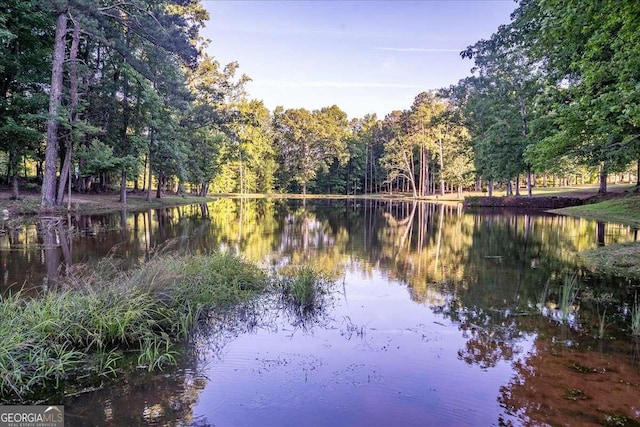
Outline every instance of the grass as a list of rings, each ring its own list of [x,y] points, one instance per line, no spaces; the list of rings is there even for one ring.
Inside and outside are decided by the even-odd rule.
[[[84,214],[92,214],[121,211],[124,207],[129,210],[139,210],[189,204],[208,203],[214,199],[207,197],[200,197],[189,194],[184,196],[166,194],[159,199],[155,197],[155,191],[150,201],[146,201],[146,194],[141,192],[127,194],[127,204],[119,203],[119,192],[109,192],[98,194],[93,193],[81,194],[73,193],[71,197],[71,211]],[[20,194],[20,198],[16,200],[10,199],[6,193],[0,193],[0,202],[3,208],[8,210],[11,217],[31,215],[53,212],[61,214],[67,212],[68,202],[66,198],[62,206],[43,209],[40,205],[40,192],[26,191]]]
[[[590,270],[602,274],[611,275],[636,279],[640,279],[640,242],[629,242],[627,243],[615,244],[581,252],[580,257],[581,263]]]
[[[640,226],[640,215],[637,214],[640,212],[640,195],[634,195],[603,201],[604,202],[553,210],[551,212],[609,222],[614,222],[637,227]]]
[[[605,336],[605,332],[608,325],[607,324],[607,311],[606,307],[605,307],[602,314],[601,315],[599,309],[598,312],[598,316],[599,320],[598,325],[598,338],[603,339]]]
[[[640,304],[639,306],[637,294],[635,300],[631,313],[631,334],[636,337],[640,337]]]
[[[303,315],[312,314],[323,309],[326,302],[326,297],[329,291],[329,286],[331,282],[325,278],[323,274],[313,267],[308,265],[304,265],[296,268],[290,268],[282,272],[278,282],[277,287],[280,292],[285,305],[298,314]]]
[[[115,374],[122,369],[128,354],[133,354],[138,367],[154,370],[175,362],[178,355],[175,349],[177,343],[190,335],[212,310],[221,310],[247,300],[264,292],[270,281],[267,275],[256,267],[234,256],[222,254],[181,257],[160,256],[129,272],[123,272],[108,260],[76,272],[65,287],[36,298],[11,295],[0,300],[0,402],[26,402],[39,392],[60,391],[62,384],[82,378],[94,379]]]
[[[537,294],[537,304],[536,306],[541,313],[544,309],[546,305],[549,294],[549,281],[547,281],[544,287],[541,292]]]
[[[559,291],[559,306],[562,313],[562,320],[566,321],[576,298],[579,288],[578,280],[576,273],[569,275],[568,273],[565,277]]]

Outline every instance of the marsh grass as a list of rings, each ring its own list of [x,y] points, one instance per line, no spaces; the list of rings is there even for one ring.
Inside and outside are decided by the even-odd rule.
[[[126,358],[125,353],[137,354],[137,366],[152,370],[177,362],[176,344],[190,335],[212,310],[222,310],[261,294],[267,287],[270,278],[261,270],[237,257],[224,254],[181,257],[159,256],[130,271],[122,271],[111,259],[94,266],[76,270],[66,286],[36,298],[30,298],[19,293],[0,299],[0,397],[2,402],[20,402],[44,390],[59,390],[62,382],[82,378],[94,378],[117,374]]]
[[[304,265],[296,268],[290,268],[282,272],[278,280],[278,287],[285,304],[301,312],[310,312],[315,310],[321,308],[324,303],[324,298],[327,294],[330,281],[326,279],[322,273],[312,266],[308,265]]]
[[[543,312],[544,309],[546,305],[549,295],[549,281],[547,281],[544,287],[541,292],[537,294],[537,303],[536,307],[538,308],[538,311]]]
[[[608,325],[607,322],[607,311],[606,307],[605,307],[601,315],[599,308],[597,312],[599,320],[598,325],[598,338],[603,339],[605,336],[605,332]]]
[[[565,321],[568,319],[569,311],[573,308],[579,289],[578,276],[574,273],[565,275],[563,283],[560,287],[559,294],[559,306],[562,313],[562,320]]]
[[[636,337],[640,337],[640,306],[638,302],[638,297],[636,293],[634,305],[631,311],[631,334]]]

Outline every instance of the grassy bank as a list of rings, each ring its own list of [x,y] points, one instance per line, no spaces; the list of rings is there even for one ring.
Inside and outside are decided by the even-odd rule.
[[[40,207],[40,195],[36,193],[24,193],[18,200],[10,199],[9,194],[3,193],[0,196],[0,205],[3,210],[7,210],[10,216],[18,216],[35,215],[43,213],[65,213],[69,211],[75,213],[90,214],[120,211],[124,208],[131,210],[140,210],[188,204],[208,203],[213,200],[211,198],[199,197],[190,195],[184,196],[166,195],[159,199],[154,196],[147,202],[145,193],[128,194],[126,204],[119,202],[119,194],[113,193],[91,194],[72,194],[70,206],[69,207],[66,198],[63,206],[46,209]]]
[[[612,275],[640,280],[640,242],[630,242],[632,243],[617,244],[601,247],[580,253],[581,263],[590,270],[601,274]]]
[[[640,227],[640,195],[629,196],[617,198],[597,203],[552,210],[550,212],[573,216],[588,218],[608,222],[616,222],[636,227]]]
[[[585,267],[597,273],[640,279],[640,243],[634,242],[600,247],[580,253],[581,260]],[[549,212],[592,219],[598,221],[614,222],[640,228],[640,194],[608,200],[598,203],[553,210]]]
[[[94,382],[105,376],[115,375],[133,362],[135,367],[144,367],[150,370],[175,362],[177,355],[175,347],[178,342],[187,337],[212,310],[220,310],[243,302],[264,292],[270,282],[269,277],[258,268],[236,257],[223,254],[204,256],[176,257],[158,257],[131,271],[122,272],[108,261],[77,271],[62,288],[37,298],[26,298],[16,295],[0,299],[0,402],[28,402],[35,393],[61,391],[63,382]]]

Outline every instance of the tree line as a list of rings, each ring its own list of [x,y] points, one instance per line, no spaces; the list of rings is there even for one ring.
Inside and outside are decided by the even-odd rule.
[[[15,199],[29,180],[40,186],[42,207],[61,205],[72,188],[79,192],[119,187],[122,203],[131,189],[160,197],[163,190],[200,193],[300,193],[367,194],[401,191],[417,197],[473,187],[493,192],[494,183],[501,183],[509,194],[519,195],[522,180],[530,194],[540,177],[599,176],[601,191],[606,191],[607,175],[627,171],[636,163],[636,182],[640,173],[639,40],[640,3],[630,0],[610,2],[535,0],[520,0],[510,23],[461,52],[462,58],[474,61],[470,76],[450,87],[419,93],[407,110],[391,112],[381,119],[373,115],[350,119],[336,104],[316,110],[277,107],[273,112],[247,94],[245,84],[250,80],[235,62],[223,65],[206,53],[210,43],[199,34],[210,18],[198,0],[7,0],[0,14],[0,158],[3,180],[10,182]]]

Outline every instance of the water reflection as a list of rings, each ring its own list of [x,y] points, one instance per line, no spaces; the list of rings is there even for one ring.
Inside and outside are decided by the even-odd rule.
[[[341,200],[309,201],[222,199],[208,204],[97,216],[84,216],[12,228],[0,234],[0,269],[3,291],[26,283],[44,290],[63,275],[66,267],[110,255],[136,264],[162,250],[196,254],[213,250],[233,251],[272,270],[312,263],[336,281],[332,303],[311,314],[291,311],[279,300],[265,300],[233,318],[218,318],[190,344],[179,369],[150,376],[144,375],[67,402],[69,413],[94,425],[161,423],[205,424],[250,424],[266,420],[282,426],[303,419],[309,424],[332,423],[336,419],[357,424],[429,423],[441,425],[480,424],[565,424],[579,413],[583,422],[605,422],[605,416],[619,414],[640,419],[640,410],[631,398],[639,393],[638,345],[628,338],[628,321],[636,282],[593,276],[577,266],[578,251],[637,239],[637,230],[624,226],[546,214],[511,211],[463,211],[461,206],[386,200]],[[565,312],[558,305],[564,277],[575,272],[580,282],[580,298]],[[587,373],[571,370],[570,366],[587,366]],[[98,419],[88,416],[98,406]],[[137,401],[128,412],[126,402]]]
[[[169,239],[182,239],[176,250],[197,253],[213,249],[232,250],[253,260],[274,264],[284,262],[298,264],[311,260],[340,275],[349,256],[358,257],[364,269],[379,265],[391,276],[411,285],[416,299],[426,299],[427,284],[445,280],[472,283],[490,283],[494,286],[518,286],[524,282],[537,286],[548,277],[575,268],[576,252],[600,245],[635,240],[638,230],[622,226],[559,216],[513,212],[487,213],[464,213],[459,205],[441,205],[416,202],[333,200],[303,205],[300,201],[221,199],[209,204],[156,209],[140,212],[123,211],[116,215],[72,216],[68,218],[44,218],[37,224],[5,228],[0,236],[0,273],[2,290],[15,286],[41,286],[44,282],[55,283],[61,265],[70,265],[112,255],[136,262],[148,257]]]

